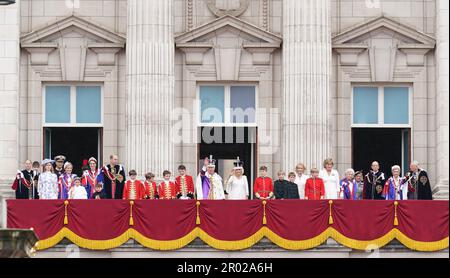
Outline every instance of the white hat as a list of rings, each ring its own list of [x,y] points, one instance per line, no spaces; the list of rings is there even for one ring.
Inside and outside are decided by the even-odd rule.
[[[41,165],[45,165],[49,163],[53,164],[54,162],[54,160],[48,159],[44,159],[41,163]]]

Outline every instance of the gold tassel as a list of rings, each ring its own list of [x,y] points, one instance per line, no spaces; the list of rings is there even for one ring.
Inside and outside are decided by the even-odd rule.
[[[67,207],[69,203],[67,200],[65,201],[64,202],[65,210],[64,221],[64,225],[67,225],[68,224],[68,220]]]
[[[265,200],[261,203],[263,203],[263,225],[267,225],[266,210],[266,206],[267,202]]]
[[[394,203],[395,214],[394,215],[394,226],[398,226],[399,225],[397,215],[397,211],[398,203],[396,200]]]
[[[196,203],[197,216],[196,217],[196,225],[200,225],[201,224],[199,210],[200,203],[198,200]]]
[[[133,209],[134,201],[130,201],[130,216],[129,225],[132,226],[134,225],[133,214]]]
[[[332,225],[334,223],[332,215],[332,206],[333,202],[331,199],[329,202],[329,225]]]

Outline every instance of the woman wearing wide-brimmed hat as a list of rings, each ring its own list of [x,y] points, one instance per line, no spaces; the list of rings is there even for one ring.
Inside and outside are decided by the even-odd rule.
[[[41,164],[43,167],[43,172],[39,175],[38,184],[38,193],[40,199],[58,199],[59,188],[57,175],[53,173],[53,162],[55,161],[48,159],[44,159]]]

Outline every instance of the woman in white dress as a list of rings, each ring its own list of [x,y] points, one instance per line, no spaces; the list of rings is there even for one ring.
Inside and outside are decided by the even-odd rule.
[[[58,199],[59,188],[57,175],[53,173],[53,164],[52,166],[53,161],[49,159],[45,159],[42,163],[43,167],[43,173],[39,174],[38,185],[38,193],[40,199]]]
[[[323,166],[324,168],[320,171],[319,176],[323,180],[325,187],[325,198],[328,199],[338,199],[339,194],[340,190],[340,178],[339,174],[337,170],[333,169],[334,165],[333,159],[329,158],[324,161]]]
[[[227,181],[226,186],[229,200],[247,200],[249,196],[249,189],[247,177],[244,175],[243,162],[238,158],[234,168],[232,171],[230,176]]]

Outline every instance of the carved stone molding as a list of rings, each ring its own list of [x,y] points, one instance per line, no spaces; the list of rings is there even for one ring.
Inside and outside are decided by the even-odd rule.
[[[262,8],[261,6],[262,14],[262,28],[267,31],[269,30],[269,0],[262,0],[262,4],[261,2]]]
[[[180,50],[184,53],[186,66],[208,66],[203,63],[205,55],[211,55],[210,49],[212,52],[216,74],[216,80],[221,80],[225,81],[234,80],[238,80],[242,77],[241,60],[243,55],[251,56],[252,62],[251,66],[270,66],[272,54],[275,50],[281,48],[282,38],[244,21],[233,16],[227,15],[180,35],[175,38],[176,48]],[[194,68],[193,70],[199,72],[204,72],[204,69],[200,70]],[[226,39],[220,38],[222,34],[226,34]],[[208,70],[205,76],[211,76]]]
[[[400,52],[405,54],[406,58],[406,66],[410,72],[408,76],[414,76],[416,69],[413,67],[422,68],[425,64],[426,54],[435,48],[436,42],[434,38],[416,30],[412,27],[385,16],[381,16],[355,26],[333,37],[333,48],[339,55],[339,62],[341,66],[360,67],[365,65],[359,64],[361,54],[368,55],[367,58],[370,64],[370,74],[372,82],[391,82],[398,76],[406,76],[404,72],[396,73],[396,70],[403,65],[399,64],[398,59]]]
[[[423,45],[417,44],[418,45],[406,44],[401,44],[403,45],[398,45],[398,49],[406,55],[407,63],[408,66],[424,66],[425,62],[425,55],[435,47]]]
[[[252,53],[253,61],[253,65],[269,65],[271,62],[271,55],[274,51],[280,47],[280,45],[275,43],[271,44],[245,43],[244,43],[242,47],[251,53]]]
[[[345,66],[356,66],[358,62],[358,57],[360,54],[368,49],[368,46],[363,44],[342,44],[340,45],[336,45],[332,48],[338,53],[339,53],[340,59],[340,65]]]
[[[212,49],[214,44],[210,43],[200,43],[198,44],[177,44],[177,48],[184,52],[186,61],[185,60],[186,65],[202,65],[203,61],[204,53]]]
[[[49,54],[53,51],[59,47],[56,43],[43,43],[41,44],[23,44],[22,47],[24,49],[28,52],[30,53],[30,62],[32,66],[39,66],[48,65]]]
[[[241,15],[248,9],[249,5],[249,0],[239,0],[239,6],[233,6],[232,3],[237,1],[229,0],[207,0],[207,6],[211,12],[217,16],[217,17],[221,17],[227,15],[231,15],[237,17]],[[219,4],[221,3],[222,5]]]
[[[30,64],[35,72],[39,74],[42,78],[54,79],[59,77],[61,81],[83,81],[92,77],[105,76],[116,64],[116,54],[125,47],[126,38],[91,22],[73,15],[71,15],[21,37],[21,47],[30,54]],[[96,69],[86,69],[86,62],[88,55],[97,55],[97,61]],[[60,65],[49,65],[49,55],[59,55]],[[84,34],[84,37],[76,40],[66,40],[66,36],[70,36],[72,32]],[[57,49],[57,54],[51,53]]]
[[[186,3],[186,30],[189,31],[193,29],[194,27],[194,17],[193,13],[194,9],[194,0],[187,0]]]

